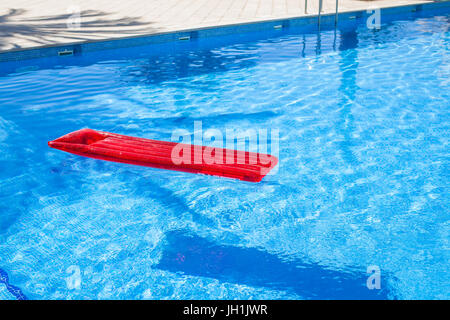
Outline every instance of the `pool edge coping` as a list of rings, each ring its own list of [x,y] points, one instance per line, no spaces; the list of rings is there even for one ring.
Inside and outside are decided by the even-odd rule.
[[[282,29],[290,25],[290,22],[297,22],[298,25],[305,25],[317,23],[318,14],[309,14],[304,16],[290,16],[259,20],[217,25],[183,29],[171,30],[159,32],[113,38],[84,40],[67,43],[49,44],[25,48],[18,48],[0,51],[0,63],[33,59],[56,56],[61,52],[67,50],[73,53],[80,51],[84,52],[97,51],[154,44],[176,42],[182,40],[190,40],[196,38],[206,38],[214,36],[219,36],[237,34],[255,31],[262,31],[273,30],[275,24],[280,25]],[[415,4],[399,5],[391,5],[380,7],[373,6],[365,9],[352,10],[339,12],[338,17],[339,21],[349,21],[361,17],[363,13],[369,10],[379,9],[383,11],[394,11],[386,14],[394,14],[397,12],[415,12],[420,10],[424,7],[433,7],[433,9],[441,7],[450,7],[450,0],[438,1],[429,2],[425,0]],[[323,26],[330,26],[330,20],[334,21],[335,13],[328,12],[321,14]],[[416,10],[408,9],[412,7]],[[351,16],[356,14],[356,18]],[[239,28],[240,30],[231,30]],[[242,30],[246,28],[251,30]],[[202,35],[198,36],[200,32]]]

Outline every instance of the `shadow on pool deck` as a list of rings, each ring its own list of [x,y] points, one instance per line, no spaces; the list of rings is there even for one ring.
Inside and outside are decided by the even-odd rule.
[[[369,290],[366,286],[367,276],[364,271],[358,272],[340,271],[334,270],[315,264],[310,264],[299,261],[284,259],[272,254],[253,248],[246,248],[215,244],[206,239],[193,235],[189,235],[180,231],[174,231],[166,235],[167,244],[157,268],[173,272],[180,272],[187,275],[213,278],[221,281],[290,292],[296,294],[305,299],[388,299],[388,293],[385,289],[377,290]]]
[[[71,13],[52,16],[44,16],[31,18],[25,17],[26,9],[10,9],[7,13],[0,15],[0,50],[20,49],[22,47],[19,43],[23,42],[32,43],[36,46],[62,44],[70,42],[76,42],[96,39],[100,35],[107,35],[113,38],[115,34],[121,37],[128,35],[133,35],[144,31],[150,33],[158,29],[149,26],[153,23],[142,22],[137,17],[110,18],[109,13],[100,11],[90,10],[81,11],[80,16],[82,17],[81,28],[77,29],[69,29],[67,23],[71,17]]]

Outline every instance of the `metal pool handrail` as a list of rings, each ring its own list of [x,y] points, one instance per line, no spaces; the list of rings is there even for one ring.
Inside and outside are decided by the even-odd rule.
[[[319,0],[319,4],[318,19],[318,25],[320,31],[321,21],[321,14],[323,6],[323,0]]]
[[[336,0],[335,16],[335,26],[337,26],[338,22],[338,14],[339,0]]]
[[[319,0],[319,4],[318,19],[318,25],[320,29],[321,21],[321,14],[323,10],[323,0]],[[337,26],[338,20],[338,16],[339,0],[336,0],[335,19],[335,26]],[[307,14],[308,12],[308,0],[305,0],[305,4],[304,13]]]

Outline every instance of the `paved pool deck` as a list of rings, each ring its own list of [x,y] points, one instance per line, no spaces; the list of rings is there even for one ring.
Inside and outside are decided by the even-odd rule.
[[[305,14],[305,0],[127,0],[74,0],[70,1],[48,0],[0,0],[0,52],[11,51],[100,40],[105,40],[209,27],[287,18],[318,15],[319,0],[308,0],[308,9]],[[437,2],[432,0],[339,0],[339,11],[343,12]],[[323,14],[335,12],[336,0],[324,0]]]

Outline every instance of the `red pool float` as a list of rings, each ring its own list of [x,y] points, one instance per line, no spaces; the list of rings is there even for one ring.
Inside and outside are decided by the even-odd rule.
[[[89,129],[83,129],[68,134],[48,143],[50,147],[78,155],[96,159],[130,164],[157,168],[218,176],[253,182],[259,182],[279,162],[276,157],[266,154],[186,144],[153,140],[128,136]]]

